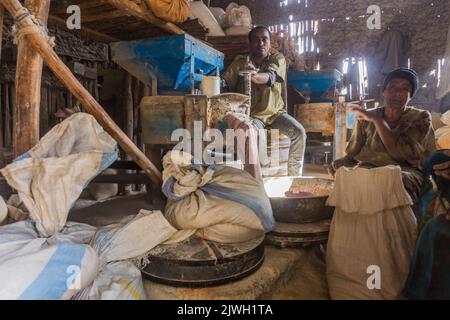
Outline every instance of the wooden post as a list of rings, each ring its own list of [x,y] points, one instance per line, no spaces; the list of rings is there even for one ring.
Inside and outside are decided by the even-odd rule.
[[[124,71],[124,99],[123,103],[124,109],[123,108],[124,122],[124,131],[127,135],[130,140],[133,140],[133,100],[132,89],[133,77],[126,71]],[[125,195],[130,195],[132,190],[131,185],[127,184],[119,184],[119,193]],[[131,159],[123,152],[121,152],[121,160],[128,161]],[[125,173],[130,175],[131,171],[127,170],[126,169]]]
[[[48,66],[55,74],[61,82],[65,84],[72,93],[84,106],[89,113],[93,115],[102,126],[136,162],[150,177],[155,184],[162,185],[162,177],[161,173],[132,142],[127,136],[114,122],[100,105],[81,84],[66,65],[61,60],[48,42],[48,40],[43,34],[36,30],[35,32],[30,32],[24,38],[29,41],[41,55]],[[18,0],[0,0],[0,1],[16,20],[20,17],[19,28],[31,28],[35,27],[32,16],[24,14],[24,8]]]
[[[0,66],[1,64],[1,58],[2,48],[3,32],[3,28],[4,12],[5,12],[4,8],[0,3]]]
[[[137,143],[138,147],[142,150],[144,150],[144,145],[142,141],[142,128],[141,117],[140,104],[142,100],[143,97],[151,95],[150,94],[151,90],[149,86],[148,87],[146,83],[140,82],[141,89],[141,98],[139,102],[138,100],[137,106],[138,110],[137,111],[137,115],[136,119],[137,125]]]
[[[137,143],[137,126],[138,120],[139,104],[142,98],[140,95],[141,94],[140,87],[140,82],[137,78],[133,77],[132,93],[133,97],[133,140],[135,144],[139,146]]]
[[[347,136],[347,128],[346,119],[347,115],[346,110],[346,103],[341,101],[336,103],[335,110],[335,121],[334,143],[333,158],[334,160],[345,157],[346,144]]]
[[[125,92],[124,99],[124,130],[127,135],[130,139],[133,139],[133,106],[132,83],[132,77],[129,73],[125,71],[125,83],[124,88]]]
[[[13,142],[14,156],[16,157],[26,152],[38,143],[39,139],[39,119],[41,95],[41,83],[43,63],[42,57],[24,37],[20,37],[18,44],[18,51],[16,71],[15,90],[15,105],[13,117]],[[24,3],[33,15],[44,25],[46,25],[50,6],[50,0],[28,0]]]
[[[157,96],[158,94],[158,82],[156,76],[155,77],[152,73],[151,90],[151,95],[153,96]]]
[[[10,99],[10,84],[6,82],[3,86],[3,91],[2,93],[4,98],[5,104],[4,108],[5,112],[4,123],[5,127],[4,128],[4,138],[5,142],[4,146],[9,149],[12,145],[11,128],[10,121],[11,123],[11,117],[10,117],[12,109],[12,102],[11,104],[12,99]]]
[[[0,98],[0,160],[1,160],[3,153],[3,132],[4,128],[3,127],[3,120],[2,113],[4,108],[2,107],[1,96]],[[0,67],[1,65],[1,58],[2,48],[3,32],[3,28],[4,12],[5,12],[4,8],[0,3]],[[1,91],[1,85],[0,87],[0,93]],[[0,165],[1,167],[1,162]]]

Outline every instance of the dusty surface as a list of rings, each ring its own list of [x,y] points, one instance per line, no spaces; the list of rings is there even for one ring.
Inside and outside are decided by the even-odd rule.
[[[325,262],[318,256],[316,248],[311,248],[307,249],[297,249],[303,252],[303,262],[296,265],[290,272],[290,277],[282,278],[279,283],[274,289],[272,294],[261,297],[265,299],[286,300],[323,300],[330,299],[329,296],[325,273]]]
[[[160,284],[145,280],[144,285],[150,300],[168,300],[170,299],[191,300],[203,299],[208,300],[220,300],[224,299],[237,300],[276,299],[328,299],[328,293],[324,273],[324,265],[322,269],[319,259],[314,255],[314,249],[280,249],[267,245],[265,248],[265,261],[259,270],[255,273],[241,280],[229,284],[207,288],[178,288]]]
[[[121,218],[131,215],[137,215],[141,209],[152,210],[160,210],[164,207],[160,204],[150,204],[146,199],[146,194],[139,194],[137,195],[122,197],[119,196],[109,200],[101,202],[97,202],[90,200],[86,200],[82,199],[77,201],[74,207],[69,214],[68,220],[71,221],[86,223],[95,226],[103,226],[120,222]]]

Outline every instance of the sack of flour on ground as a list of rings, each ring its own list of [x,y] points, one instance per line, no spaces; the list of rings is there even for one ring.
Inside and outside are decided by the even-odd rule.
[[[417,225],[415,216],[411,208],[412,202],[402,183],[401,170],[399,166],[387,166],[373,169],[341,167],[337,172],[334,188],[327,201],[327,205],[336,207],[331,226],[327,249],[326,265],[327,280],[331,298],[336,300],[387,299],[396,299],[400,298],[408,273],[417,235]]]
[[[165,216],[174,227],[181,230],[198,229],[198,234],[202,237],[209,240],[226,243],[233,243],[245,241],[255,238],[271,230],[274,226],[274,220],[269,199],[266,194],[263,183],[244,171],[237,169],[220,165],[205,166],[193,164],[193,159],[191,155],[183,152],[173,151],[164,156],[163,192],[169,199],[165,209]]]
[[[49,238],[39,238],[33,221],[27,220],[0,227],[0,300],[48,300],[69,299],[92,283],[98,272],[99,260],[95,251],[89,246],[81,242],[88,241],[94,234],[95,228],[84,224],[76,223],[68,223],[60,233]]]
[[[91,245],[97,253],[100,259],[100,270],[98,275],[92,285],[81,292],[77,295],[76,299],[103,300],[141,300],[146,299],[146,294],[143,286],[141,273],[134,263],[134,259],[142,256],[158,245],[166,241],[178,232],[169,224],[160,211],[151,211],[141,210],[138,215],[125,218],[118,224],[103,227],[98,230],[91,241]]]
[[[70,209],[88,183],[98,174],[109,166],[117,157],[118,153],[117,144],[111,136],[107,133],[103,129],[92,116],[84,113],[76,113],[55,127],[41,139],[39,143],[27,153],[19,157],[11,164],[0,170],[10,186],[17,190],[19,195],[29,212],[31,218],[35,221],[39,235],[46,237],[50,236],[61,230],[64,226]]]

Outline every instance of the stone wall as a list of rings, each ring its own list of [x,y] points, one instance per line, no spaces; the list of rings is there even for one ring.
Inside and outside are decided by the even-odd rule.
[[[381,62],[374,56],[377,48],[385,33],[388,29],[400,31],[407,39],[410,44],[406,54],[410,59],[412,68],[419,72],[421,83],[421,88],[413,103],[430,110],[434,110],[450,108],[450,102],[437,101],[434,97],[437,80],[437,61],[444,57],[447,38],[450,22],[450,0],[399,0],[395,1],[381,0],[309,0],[306,8],[304,0],[288,0],[288,4],[280,7],[280,0],[242,0],[234,2],[247,5],[252,11],[254,24],[274,25],[287,24],[292,14],[292,21],[309,20],[319,20],[319,31],[316,37],[316,41],[320,49],[320,60],[323,68],[341,68],[343,59],[349,57],[364,57],[368,60],[369,78],[369,89],[371,97],[379,97],[380,91],[377,86],[381,81]],[[380,30],[368,30],[367,25],[367,8],[371,5],[377,5],[382,9]],[[224,7],[233,1],[213,0],[211,5]]]

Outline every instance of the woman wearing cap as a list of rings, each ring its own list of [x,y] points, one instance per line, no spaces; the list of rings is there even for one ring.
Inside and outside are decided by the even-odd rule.
[[[435,141],[430,112],[407,106],[418,87],[417,75],[413,70],[402,68],[388,74],[383,84],[384,106],[373,110],[366,110],[358,106],[350,106],[358,119],[346,150],[346,156],[333,162],[330,168],[333,174],[341,166],[352,167],[356,165],[363,167],[352,170],[342,170],[337,173],[335,186],[327,202],[337,208],[332,219],[327,247],[327,281],[331,299],[395,299],[402,298],[402,292],[407,278],[417,236],[417,221],[414,215],[419,213],[419,201],[423,180],[422,165],[427,157],[435,151]],[[410,196],[405,195],[405,189]],[[414,205],[410,207],[411,199]],[[379,280],[377,285],[376,276]]]
[[[348,109],[355,113],[358,120],[356,124],[346,150],[346,156],[333,162],[330,167],[332,175],[340,166],[353,166],[357,164],[367,168],[391,165],[399,165],[402,169],[403,184],[415,203],[418,202],[423,181],[421,163],[436,150],[434,133],[432,125],[430,112],[412,107],[407,105],[418,89],[418,77],[414,70],[401,68],[393,71],[387,75],[383,85],[384,107],[371,110],[366,110],[360,106],[353,105]]]

